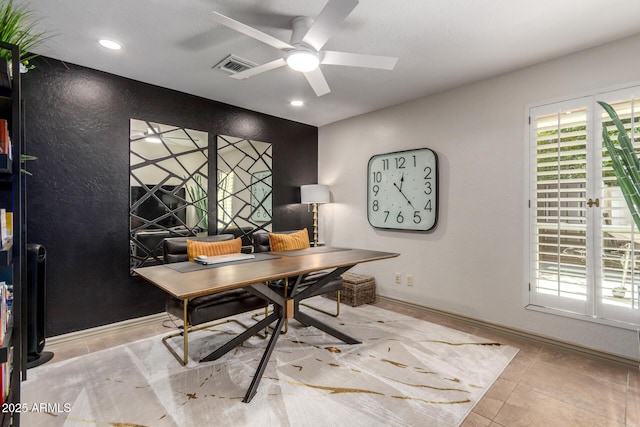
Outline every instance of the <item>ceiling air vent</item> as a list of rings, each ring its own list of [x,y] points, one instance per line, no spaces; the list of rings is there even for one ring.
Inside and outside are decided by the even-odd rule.
[[[222,70],[231,74],[235,74],[246,70],[252,68],[254,68],[257,64],[251,62],[233,55],[230,55],[224,59],[212,68],[217,68]]]

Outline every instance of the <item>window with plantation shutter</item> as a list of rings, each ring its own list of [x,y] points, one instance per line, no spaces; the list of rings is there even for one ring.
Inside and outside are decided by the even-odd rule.
[[[617,131],[607,114],[595,101],[604,101],[613,106],[623,121],[634,144],[640,153],[640,86],[530,108],[529,140],[528,155],[530,161],[529,176],[530,198],[529,207],[529,253],[530,257],[529,305],[567,315],[628,327],[640,324],[639,292],[640,288],[640,234],[634,224],[612,168],[611,158],[602,141],[602,125],[606,125],[608,133],[617,141]]]

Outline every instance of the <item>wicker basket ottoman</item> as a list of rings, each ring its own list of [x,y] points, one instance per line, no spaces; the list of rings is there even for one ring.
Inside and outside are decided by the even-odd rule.
[[[347,272],[347,273],[342,274],[343,284],[340,301],[353,307],[354,307],[364,304],[375,302],[376,297],[375,284],[375,279],[370,276],[361,275]],[[336,299],[336,293],[323,294],[326,298]]]

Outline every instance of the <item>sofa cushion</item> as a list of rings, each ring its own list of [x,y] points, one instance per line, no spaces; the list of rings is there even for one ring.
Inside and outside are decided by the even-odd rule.
[[[208,241],[224,241],[233,240],[233,235],[229,234],[222,234],[218,235],[213,235],[198,237],[182,237],[166,238],[164,241],[164,263],[182,262],[188,260],[187,247],[187,240]]]
[[[307,229],[305,228],[296,232],[288,234],[276,233],[269,233],[269,238],[271,251],[277,252],[280,251],[287,251],[304,249],[310,247],[310,244]]]
[[[193,240],[187,240],[187,252],[189,261],[193,261],[193,259],[200,255],[212,256],[236,253],[240,253],[242,245],[241,238],[237,238],[229,241],[212,242],[208,242]]]

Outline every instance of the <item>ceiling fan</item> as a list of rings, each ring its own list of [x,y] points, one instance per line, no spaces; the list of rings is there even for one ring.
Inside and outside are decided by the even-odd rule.
[[[292,35],[289,43],[285,42],[226,16],[214,11],[212,16],[215,21],[232,29],[278,49],[286,53],[286,57],[275,60],[231,75],[234,79],[245,79],[287,65],[294,70],[302,72],[317,96],[321,96],[331,92],[328,84],[319,67],[320,64],[335,65],[392,70],[399,58],[326,50],[322,49],[334,32],[358,4],[358,0],[329,0],[316,19],[300,16],[292,20]]]

